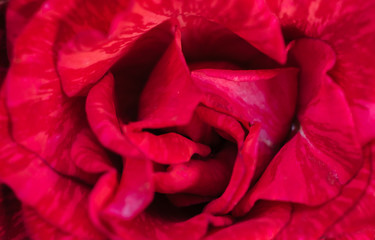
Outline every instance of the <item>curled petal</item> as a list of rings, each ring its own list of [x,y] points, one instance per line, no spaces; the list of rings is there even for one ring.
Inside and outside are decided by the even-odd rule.
[[[362,164],[362,151],[356,135],[355,128],[350,110],[341,89],[326,75],[327,66],[332,65],[332,58],[327,58],[328,64],[321,63],[320,52],[314,51],[307,57],[298,51],[298,44],[306,44],[304,49],[315,49],[319,46],[321,51],[330,51],[329,47],[321,41],[308,39],[297,42],[294,54],[301,65],[301,104],[298,115],[300,126],[298,133],[279,151],[255,186],[249,192],[241,202],[236,210],[236,214],[242,215],[248,211],[257,199],[263,199],[288,201],[311,205],[317,205],[321,204],[337,195],[341,189],[357,172]],[[310,91],[316,92],[316,95],[311,96]],[[309,84],[309,88],[303,86]],[[309,78],[314,75],[314,79]],[[312,79],[316,82],[311,83]]]
[[[292,209],[289,203],[268,202],[261,202],[254,208],[250,214],[243,219],[236,223],[232,225],[217,231],[203,239],[212,240],[232,240],[261,239],[273,239],[282,228],[288,223]]]
[[[152,165],[149,159],[138,159],[126,158],[124,164],[124,170],[122,178],[116,194],[107,207],[102,212],[108,217],[116,217],[127,220],[133,218],[145,209],[149,205],[153,198],[154,190],[152,179]]]
[[[156,185],[156,191],[163,193],[170,194],[181,192],[195,194],[202,196],[215,196],[221,193],[226,187],[229,181],[236,153],[235,147],[231,146],[227,146],[213,158],[206,160],[198,160],[192,159],[187,163],[171,165],[166,172],[154,173],[154,181]]]
[[[251,182],[253,179],[257,163],[258,154],[258,150],[259,134],[261,128],[260,124],[254,124],[250,129],[250,131],[243,144],[239,149],[234,165],[232,175],[230,179],[229,183],[223,194],[218,198],[209,203],[205,208],[204,211],[205,212],[216,214],[226,214],[232,210],[236,206],[240,200],[244,195],[249,187]]]

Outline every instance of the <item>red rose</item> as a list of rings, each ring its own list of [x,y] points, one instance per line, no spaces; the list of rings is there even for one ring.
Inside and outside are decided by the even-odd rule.
[[[11,0],[6,7],[6,32],[0,27],[1,46],[5,46],[5,34],[7,39],[7,51],[1,49],[0,78],[5,78],[0,92],[0,181],[4,184],[0,196],[0,236],[5,239],[210,239],[372,239],[375,233],[375,177],[374,173],[375,105],[375,1],[278,1],[274,0],[188,1]],[[5,16],[5,4],[1,4],[1,15]]]

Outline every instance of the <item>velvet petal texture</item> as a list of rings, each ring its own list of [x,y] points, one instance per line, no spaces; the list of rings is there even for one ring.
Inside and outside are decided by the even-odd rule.
[[[374,174],[374,166],[375,146],[373,141],[365,149],[366,153],[366,157],[370,158],[370,177],[368,185],[361,197],[352,208],[341,217],[337,223],[327,230],[328,231],[324,234],[326,238],[348,239],[372,239],[375,233],[374,224],[375,209],[373,204],[374,202],[375,179]]]
[[[185,23],[185,17],[194,16],[202,17],[210,21],[221,25],[238,35],[263,52],[275,59],[281,62],[285,61],[284,44],[278,22],[267,6],[263,1],[255,0],[248,1],[244,0],[219,1],[211,2],[196,2],[186,1],[176,2],[164,0],[159,2],[147,0],[135,3],[148,11],[154,12],[158,14],[177,18],[183,27]]]
[[[282,69],[262,70],[234,70],[202,69],[192,71],[192,77],[197,86],[205,93],[202,102],[209,107],[232,116],[245,125],[252,124],[256,122],[260,122],[261,126],[259,136],[259,144],[258,159],[254,175],[256,179],[267,165],[282,143],[285,139],[288,132],[296,110],[297,88],[297,74],[298,70],[294,68],[286,68]]]
[[[16,39],[21,33],[25,26],[26,26],[33,16],[38,10],[42,4],[46,0],[34,0],[30,1],[26,0],[16,0],[8,3],[7,9],[6,19],[7,35],[7,46],[9,59],[12,59],[13,46]]]
[[[65,176],[60,175],[50,168],[43,159],[21,147],[12,140],[9,135],[8,128],[9,122],[4,102],[4,98],[2,95],[1,99],[0,112],[1,119],[0,129],[1,141],[0,162],[1,166],[0,170],[0,181],[12,188],[16,195],[23,203],[35,209],[43,219],[48,219],[49,223],[65,232],[83,239],[102,239],[103,236],[96,230],[89,219],[87,206],[88,188],[83,185]],[[74,218],[74,224],[70,221]]]
[[[155,2],[147,0],[143,0],[130,3],[114,2],[114,6],[106,6],[97,2],[84,1],[79,5],[72,6],[72,13],[78,12],[82,16],[90,15],[97,16],[104,21],[94,21],[90,18],[89,24],[81,26],[75,21],[71,21],[76,14],[70,14],[65,17],[60,29],[72,29],[73,33],[68,31],[62,38],[67,41],[60,41],[58,69],[65,93],[70,96],[78,94],[85,88],[94,83],[103,76],[106,71],[122,56],[128,52],[132,44],[145,32],[169,19],[173,19],[184,25],[184,16],[199,16],[222,25],[236,33],[262,51],[270,55],[275,59],[281,62],[285,61],[285,53],[283,40],[277,20],[267,7],[263,1],[257,0],[248,1],[238,0],[227,2],[204,3],[196,4],[189,1],[183,1],[178,4],[167,1]],[[123,12],[115,14],[110,7],[114,9],[123,9]],[[83,9],[79,6],[85,4],[89,5]],[[99,11],[105,13],[98,16]]]
[[[85,173],[75,166],[70,157],[71,148],[76,136],[82,128],[87,128],[86,119],[84,113],[84,98],[68,99],[60,89],[60,80],[55,70],[53,40],[58,30],[57,19],[69,9],[68,5],[60,8],[59,1],[49,1],[41,5],[39,10],[21,32],[14,44],[12,63],[7,76],[5,90],[7,108],[12,116],[12,138],[23,146],[45,160],[51,166],[59,172],[72,176],[85,178]],[[34,33],[37,29],[38,34]]]
[[[375,16],[373,13],[375,10],[375,5],[374,1],[358,1],[354,0],[326,1],[309,1],[267,0],[268,4],[278,17],[281,25],[285,30],[285,34],[292,38],[304,36],[321,39],[331,45],[335,51],[337,58],[336,64],[330,72],[331,77],[342,87],[348,102],[354,118],[361,142],[365,143],[372,140],[375,136],[375,128],[373,122],[375,121],[374,106],[374,97],[375,85],[373,80],[375,77],[375,69],[372,64],[375,60],[375,46],[373,43],[375,40]]]
[[[195,153],[205,156],[210,153],[209,147],[199,143],[195,143],[180,135],[173,133],[164,134],[157,136],[148,132],[142,131],[145,127],[148,129],[181,125],[188,123],[192,117],[194,108],[197,106],[201,96],[198,90],[194,89],[190,80],[187,66],[183,59],[181,50],[179,46],[179,40],[177,37],[171,44],[151,75],[149,82],[149,87],[146,86],[140,106],[140,121],[128,124],[119,123],[116,113],[114,102],[114,82],[113,77],[109,75],[103,78],[90,92],[87,99],[86,111],[87,111],[89,123],[103,145],[116,152],[124,156],[140,158],[144,157],[163,164],[185,162]],[[164,84],[161,82],[156,86],[154,86],[156,80],[165,81],[169,84]],[[157,92],[148,94],[149,89]],[[182,111],[181,105],[188,107]],[[179,104],[175,101],[183,101]],[[185,97],[179,98],[180,94]]]
[[[292,218],[282,231],[278,234],[276,239],[284,239],[291,238],[296,239],[300,238],[313,239],[317,239],[323,236],[327,230],[339,220],[346,218],[348,212],[352,211],[352,207],[357,208],[358,201],[363,197],[364,192],[368,191],[370,182],[369,181],[372,173],[371,168],[372,164],[372,156],[370,154],[366,154],[364,164],[358,173],[342,190],[338,196],[320,206],[314,207],[310,207],[302,205],[295,205],[293,208]]]
[[[254,124],[251,128],[249,133],[243,143],[243,146],[242,143],[238,147],[238,152],[233,168],[231,178],[225,190],[221,196],[211,202],[205,207],[204,211],[214,214],[226,214],[230,212],[243,196],[250,185],[251,180],[254,176],[258,155],[258,149],[260,128],[260,124]]]
[[[263,239],[273,239],[284,226],[288,223],[292,209],[289,203],[265,202],[261,202],[255,206],[251,213],[243,219],[236,223],[231,226],[218,230],[210,235],[203,239],[212,240],[232,240]]]
[[[192,72],[192,77],[195,83],[206,93],[207,97],[203,102],[210,107],[216,110],[224,112],[235,117],[241,121],[245,121],[250,123],[259,122],[262,124],[261,137],[261,141],[271,148],[276,148],[285,137],[291,123],[295,110],[295,106],[297,95],[297,69],[290,68],[284,69],[260,70],[228,70],[206,69],[196,70]],[[219,97],[211,97],[211,93],[213,95]]]
[[[316,205],[321,204],[337,195],[341,189],[357,172],[362,164],[362,151],[355,133],[355,128],[349,108],[341,89],[327,76],[326,71],[333,65],[332,51],[326,44],[318,40],[298,40],[291,51],[301,68],[301,76],[298,118],[300,125],[299,131],[289,142],[285,144],[272,161],[265,172],[256,184],[243,199],[236,210],[236,214],[242,215],[248,211],[257,199],[267,199],[296,202],[309,205]],[[327,56],[326,60],[322,61],[321,55]],[[306,48],[310,54],[306,56]]]

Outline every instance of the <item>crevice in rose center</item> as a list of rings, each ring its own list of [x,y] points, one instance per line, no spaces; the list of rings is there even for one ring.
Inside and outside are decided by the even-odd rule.
[[[115,81],[115,96],[116,112],[120,120],[125,123],[130,122],[137,121],[139,108],[138,103],[143,89],[148,80],[153,69],[174,37],[171,31],[171,23],[166,21],[146,33],[134,43],[130,51],[113,66],[110,70],[114,77]]]
[[[154,200],[148,207],[145,211],[149,214],[160,219],[172,222],[182,222],[201,213],[206,203],[200,203],[188,206],[177,206],[169,199],[167,195],[158,193],[155,193]]]
[[[156,192],[165,193],[170,202],[177,206],[186,206],[199,204],[210,201],[221,194],[225,189],[229,181],[231,175],[234,162],[237,154],[236,150],[236,140],[224,131],[215,128],[205,123],[195,114],[191,121],[186,125],[160,129],[145,129],[143,130],[156,135],[162,135],[167,133],[174,132],[195,142],[207,145],[211,148],[211,153],[207,156],[195,154],[191,157],[190,161],[186,163],[166,165],[154,164]]]
[[[246,173],[238,173],[238,179],[244,179],[245,184],[236,183],[236,175],[231,186],[235,201],[242,196],[248,185],[259,176],[259,169],[264,170],[266,162],[258,164],[253,152],[252,148],[255,148],[259,132],[250,134],[251,125],[256,123],[237,116],[232,116],[231,112],[224,112],[201,101],[184,112],[178,111],[175,102],[189,104],[189,101],[178,102],[180,92],[189,88],[197,100],[203,89],[198,89],[190,72],[203,69],[234,70],[262,69],[258,75],[247,80],[226,79],[234,84],[227,86],[234,88],[237,83],[262,81],[277,73],[262,70],[267,69],[280,68],[279,64],[259,51],[243,39],[221,26],[198,17],[187,17],[185,25],[180,28],[182,37],[180,43],[171,20],[167,21],[148,32],[135,42],[130,51],[112,67],[111,71],[114,77],[114,90],[116,113],[122,130],[134,145],[144,152],[150,151],[149,156],[153,166],[153,181],[156,194],[152,206],[160,204],[159,198],[163,199],[162,204],[173,205],[178,208],[188,209],[187,206],[196,206],[198,213],[202,210],[202,206],[221,197],[232,181],[235,162],[247,160]],[[202,150],[200,154],[194,153],[182,161],[173,162],[174,141],[181,143],[181,139],[185,139],[194,144],[209,146],[211,152],[207,156]],[[167,139],[168,133],[183,138],[169,138],[167,145],[163,140],[155,144],[171,147],[173,154],[158,151],[159,155],[168,156],[158,158],[154,153],[158,146],[153,146],[153,140]],[[174,124],[173,115],[170,115],[171,109],[187,116],[193,115],[187,124]],[[205,120],[195,112],[203,106],[203,115],[207,114]],[[268,150],[263,149],[261,154],[269,156]],[[183,97],[191,98],[185,91]],[[263,141],[260,148],[267,147]],[[245,157],[240,154],[249,154],[253,155]],[[231,202],[233,197],[223,201]],[[228,205],[223,210],[233,208]],[[241,94],[237,98],[246,98]],[[243,146],[246,138],[247,146]],[[259,104],[256,98],[254,104]],[[177,64],[171,62],[182,61]],[[162,121],[157,117],[161,115]],[[260,88],[265,87],[261,83]],[[228,192],[223,199],[227,198]]]
[[[220,68],[223,62],[228,63],[233,66],[237,66],[233,69],[256,69],[260,68],[265,69],[274,68],[280,65],[279,64],[258,50],[246,41],[221,25],[207,20],[201,17],[193,16],[188,17],[184,17],[184,22],[181,31],[182,36],[181,41],[182,48],[186,61],[189,66],[199,63],[206,62],[217,63],[218,67],[209,67],[212,68]]]

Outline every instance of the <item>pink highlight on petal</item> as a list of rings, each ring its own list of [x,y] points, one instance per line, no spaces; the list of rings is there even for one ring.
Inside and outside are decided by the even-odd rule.
[[[154,193],[154,189],[152,181],[152,166],[150,160],[144,159],[138,159],[126,158],[124,161],[124,170],[123,175],[115,196],[103,211],[107,218],[115,217],[127,220],[132,219],[144,210],[149,205],[153,198]]]

